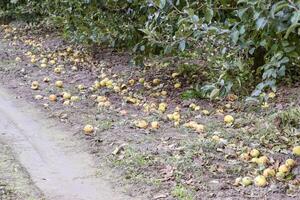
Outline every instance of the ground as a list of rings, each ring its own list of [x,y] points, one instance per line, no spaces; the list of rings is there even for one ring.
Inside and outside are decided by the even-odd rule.
[[[0,140],[0,194],[1,200],[21,200],[26,199],[30,200],[39,199],[43,199],[43,195],[39,189],[35,187],[30,178],[30,177],[23,168],[21,164],[16,160],[14,155],[9,146]]]
[[[1,177],[6,181],[8,185],[14,186],[12,191],[21,192],[20,199],[28,199],[26,188],[39,188],[45,199],[74,200],[103,200],[110,199],[115,200],[142,199],[140,198],[134,198],[122,193],[121,189],[115,190],[113,185],[109,179],[109,171],[104,169],[106,167],[95,162],[92,155],[87,152],[88,146],[80,141],[71,128],[66,125],[62,126],[55,120],[42,115],[41,113],[37,112],[36,108],[20,99],[16,99],[14,95],[8,90],[0,88],[0,127],[1,133],[0,138],[7,146],[11,147],[11,154],[7,155],[3,160],[3,173]],[[27,174],[27,182],[18,179],[18,175]],[[15,161],[20,163],[18,168],[13,165]],[[34,199],[43,199],[36,196]],[[30,191],[28,195],[33,195]],[[11,158],[12,152],[14,156]]]
[[[131,56],[126,53],[117,53],[109,49],[100,49],[92,53],[84,47],[67,42],[54,29],[38,29],[22,25],[1,26],[0,41],[0,81],[3,87],[10,89],[17,96],[41,109],[44,113],[72,127],[82,140],[90,146],[89,151],[96,157],[100,167],[104,165],[112,169],[112,178],[120,188],[126,188],[127,192],[134,196],[145,194],[150,199],[299,199],[300,159],[292,154],[292,148],[300,143],[300,106],[299,86],[295,85],[282,87],[273,98],[271,94],[268,103],[263,105],[246,103],[242,97],[231,96],[227,99],[216,101],[193,99],[184,101],[180,94],[188,88],[188,74],[174,67],[150,63],[146,68],[130,65]],[[267,178],[268,186],[260,187],[253,184],[247,187],[235,182],[237,178],[248,176],[253,179],[269,167],[276,169],[290,157],[297,163],[283,179],[271,177]],[[267,161],[259,165],[251,159],[248,153],[253,149],[258,149],[261,155],[267,156]],[[225,124],[223,120],[225,115],[231,115],[236,120],[231,124]],[[95,129],[91,132],[84,133],[83,129],[88,123]],[[166,103],[166,112],[159,108],[159,103]],[[190,121],[194,121],[200,126],[185,126]],[[57,101],[49,101],[50,94],[56,95]],[[63,87],[57,87],[56,81],[63,81]],[[151,126],[151,122],[158,122],[159,127]],[[69,93],[75,98],[69,99],[64,93]],[[176,83],[180,83],[180,87],[175,88]]]

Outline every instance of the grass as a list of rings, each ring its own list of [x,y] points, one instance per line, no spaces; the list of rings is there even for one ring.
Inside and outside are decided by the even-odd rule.
[[[102,120],[98,122],[98,125],[99,131],[105,131],[111,129],[113,125],[113,121],[110,119],[105,119],[107,120]]]
[[[124,150],[122,159],[119,159],[115,160],[115,164],[118,165],[123,165],[134,168],[137,167],[142,167],[152,165],[154,161],[153,160],[152,156],[150,154],[148,155],[145,153],[139,152],[133,149],[133,148],[128,147]]]
[[[171,195],[175,198],[179,200],[194,200],[194,196],[193,192],[189,190],[184,186],[180,184],[172,188],[171,193]]]
[[[13,189],[9,188],[8,187],[6,184],[0,181],[0,199],[12,199],[16,197],[14,197],[15,195]]]
[[[289,129],[293,128],[297,128],[296,129],[300,128],[300,107],[296,106],[298,107],[291,107],[284,111],[279,113],[277,116],[277,119],[281,121],[278,122],[280,123],[279,126],[281,125],[283,127],[288,127]]]
[[[195,199],[195,195],[194,186],[183,184],[190,178],[185,175],[191,174],[194,180],[201,183],[204,186],[206,177],[212,177],[215,179],[225,179],[234,181],[238,177],[251,176],[252,171],[261,172],[257,165],[246,162],[239,159],[239,154],[247,151],[257,145],[262,154],[276,158],[273,152],[284,152],[291,147],[298,136],[292,130],[298,127],[300,118],[299,111],[300,109],[296,107],[291,107],[284,111],[278,111],[274,109],[262,112],[242,113],[237,113],[235,116],[237,120],[233,126],[227,127],[222,123],[217,120],[210,120],[205,118],[206,132],[202,135],[192,134],[188,128],[179,128],[178,130],[184,137],[177,141],[173,141],[176,146],[175,150],[163,152],[162,151],[155,155],[151,151],[145,152],[131,148],[126,148],[121,159],[115,159],[115,163],[119,168],[124,169],[126,178],[132,182],[149,184],[156,187],[166,187],[165,183],[160,181],[165,175],[157,170],[156,166],[171,166],[174,168],[173,177],[168,182],[176,185],[168,190],[175,199],[182,200],[190,200]],[[276,126],[273,120],[277,118],[281,118],[284,129],[284,133],[279,134],[280,130]],[[219,136],[222,141],[216,141],[211,137],[215,135]],[[290,140],[283,141],[283,136],[293,138]],[[151,142],[149,140],[144,142]]]
[[[133,149],[129,147],[126,147],[122,153],[121,159],[116,156],[112,157],[111,162],[113,165],[115,167],[123,169],[123,174],[125,178],[126,179],[132,181],[130,182],[138,183],[143,182],[143,183],[157,187],[160,186],[161,182],[159,178],[154,176],[149,177],[149,174],[146,172],[148,167],[151,168],[151,167],[155,162],[152,155],[145,153],[140,152]]]

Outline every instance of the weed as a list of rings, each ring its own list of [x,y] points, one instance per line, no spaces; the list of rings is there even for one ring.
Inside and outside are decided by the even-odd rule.
[[[109,120],[101,120],[98,125],[99,130],[102,131],[108,130],[112,128],[113,124],[112,120],[108,119]]]
[[[277,118],[278,122],[276,123],[280,123],[277,125],[281,127],[292,128],[300,128],[300,107],[292,107],[288,109],[287,110],[282,112],[278,114]]]
[[[172,189],[171,193],[173,197],[179,200],[193,200],[194,198],[194,196],[191,191],[190,191],[185,187],[182,185],[177,185]]]

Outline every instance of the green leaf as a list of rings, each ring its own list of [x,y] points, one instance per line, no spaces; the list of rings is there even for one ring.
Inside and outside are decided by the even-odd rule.
[[[257,97],[261,94],[261,90],[257,90],[259,89],[255,90],[254,90],[251,95],[251,96],[256,97]]]
[[[263,29],[267,23],[267,19],[264,17],[259,18],[256,22],[256,26],[257,30]]]
[[[280,10],[284,8],[289,6],[289,4],[285,1],[281,1],[276,3],[272,6],[270,13],[270,15],[274,20],[275,18],[275,14]]]
[[[238,32],[240,31],[236,30],[235,31],[231,33],[231,38],[234,44],[236,44],[239,38],[240,33]]]
[[[248,7],[241,9],[238,10],[237,14],[239,18],[242,18],[248,9]]]
[[[212,99],[216,98],[219,94],[220,93],[220,89],[216,88],[215,89],[214,88],[210,94],[209,98]]]
[[[182,51],[184,51],[186,47],[186,41],[185,40],[181,40],[179,43],[179,49]]]
[[[298,23],[298,22],[300,18],[300,11],[297,11],[296,13],[295,11],[291,19],[291,23],[294,24]]]
[[[214,13],[212,9],[211,8],[207,8],[205,12],[205,19],[208,23],[212,23],[211,22],[213,18]]]
[[[294,24],[288,28],[284,37],[286,40],[288,38],[291,32],[295,30],[299,25],[300,27],[300,23],[295,23],[297,24]]]
[[[166,0],[160,0],[160,4],[159,5],[160,9],[163,9],[166,5]]]

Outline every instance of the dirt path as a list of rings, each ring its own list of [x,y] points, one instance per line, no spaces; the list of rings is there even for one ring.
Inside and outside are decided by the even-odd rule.
[[[0,200],[22,200],[26,199],[37,200],[44,200],[43,195],[41,192],[32,182],[29,175],[23,167],[18,161],[15,157],[10,147],[2,141],[0,139]]]
[[[114,191],[109,183],[97,177],[97,171],[92,158],[85,151],[81,145],[74,137],[70,137],[71,132],[64,130],[63,131],[58,128],[56,123],[47,119],[35,112],[33,108],[17,100],[4,89],[0,89],[0,131],[1,129],[0,139],[10,145],[20,162],[28,172],[36,186],[41,189],[47,199],[60,200],[81,200],[85,199],[89,200],[98,199],[96,200],[106,199],[130,199],[114,192]]]

